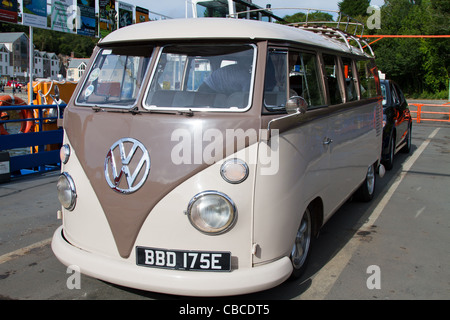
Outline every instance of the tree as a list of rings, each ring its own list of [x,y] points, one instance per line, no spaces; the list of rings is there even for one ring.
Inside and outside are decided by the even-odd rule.
[[[345,14],[352,17],[363,16],[367,16],[367,9],[370,5],[370,0],[344,0],[337,3],[340,11]]]
[[[86,36],[55,31],[36,28],[34,29],[33,40],[34,44],[37,50],[50,52],[54,52],[58,55],[59,54],[69,55],[73,52],[75,57],[80,58],[86,58],[90,57],[98,39]]]
[[[308,22],[313,21],[333,21],[333,16],[330,14],[323,12],[316,11],[316,12],[309,13],[308,18]],[[306,21],[306,14],[302,12],[300,12],[293,15],[287,15],[283,17],[284,20],[289,23],[304,22]]]
[[[378,68],[398,83],[406,93],[416,95],[425,92],[436,94],[440,92],[443,97],[449,95],[445,91],[447,87],[450,70],[450,47],[448,39],[412,39],[400,38],[398,39],[384,39],[373,45],[377,59]],[[385,4],[381,9],[382,30],[377,30],[377,34],[408,35],[427,35],[450,34],[450,28],[448,22],[450,18],[450,6],[447,1],[431,0],[414,1],[406,0],[385,0]]]

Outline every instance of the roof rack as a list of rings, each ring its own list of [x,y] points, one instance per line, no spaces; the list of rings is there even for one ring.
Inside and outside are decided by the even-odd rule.
[[[362,38],[364,34],[364,23],[361,22],[337,10],[329,10],[309,8],[293,7],[274,8],[269,7],[239,12],[229,16],[236,19],[239,15],[252,12],[280,10],[293,10],[306,11],[305,19],[306,20],[287,24],[290,26],[321,34],[330,38],[339,40],[345,43],[348,49],[353,53],[354,48],[358,49],[363,53],[365,53],[364,48],[368,48],[371,56],[375,57],[373,50],[368,43],[364,40]],[[336,21],[308,21],[310,13],[315,13],[320,12],[331,13],[338,16]],[[353,33],[349,33],[349,27],[355,26]],[[351,40],[356,43],[357,47],[350,45]],[[361,30],[359,35],[357,35],[359,27]],[[328,25],[336,25],[333,27]]]
[[[360,50],[363,53],[365,53],[365,48],[368,48],[371,56],[376,57],[372,49],[368,43],[363,39],[355,35],[346,32],[336,28],[326,26],[326,25],[321,26],[315,25],[311,25],[305,24],[301,25],[297,23],[289,25],[295,27],[305,30],[310,31],[321,34],[330,38],[339,40],[343,42],[352,53],[355,48]],[[357,47],[351,46],[351,41],[356,42]]]

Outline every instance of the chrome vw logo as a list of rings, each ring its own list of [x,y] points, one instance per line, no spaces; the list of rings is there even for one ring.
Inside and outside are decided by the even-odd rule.
[[[111,188],[119,193],[128,194],[135,192],[145,183],[150,169],[150,159],[148,151],[142,143],[135,139],[131,138],[123,138],[113,144],[107,154],[104,167],[106,181]]]

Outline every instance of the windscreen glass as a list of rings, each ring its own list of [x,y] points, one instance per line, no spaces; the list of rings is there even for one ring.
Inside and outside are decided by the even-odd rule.
[[[152,76],[150,85],[145,102],[145,108],[167,108],[190,109],[201,109],[205,110],[214,109],[230,110],[237,109],[246,109],[250,107],[254,68],[254,64],[256,48],[252,45],[201,45],[197,46],[182,45],[178,46],[166,46],[162,48]]]
[[[77,104],[94,105],[104,107],[119,107],[128,108],[132,107],[135,103],[143,83],[152,51],[150,47],[134,48],[126,47],[128,48],[106,48],[100,50],[88,74],[85,79],[84,85],[77,98]]]

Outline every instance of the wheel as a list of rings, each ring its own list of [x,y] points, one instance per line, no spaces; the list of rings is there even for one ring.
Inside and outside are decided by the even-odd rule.
[[[359,200],[365,202],[372,200],[375,192],[376,175],[375,170],[375,166],[372,164],[368,169],[367,171],[366,178],[362,185],[361,185],[357,191],[356,195]]]
[[[291,275],[291,279],[297,279],[304,273],[309,256],[310,251],[313,238],[312,231],[312,219],[310,210],[307,208],[304,214],[295,238],[293,247],[291,251],[290,257],[293,267],[293,271]]]
[[[411,140],[412,132],[411,125],[408,126],[408,131],[406,139],[406,144],[401,150],[402,153],[409,153],[411,149]]]
[[[384,166],[385,166],[386,170],[391,170],[393,167],[394,158],[395,150],[395,141],[394,134],[393,134],[390,141],[389,148],[389,156],[387,160],[383,162]]]

